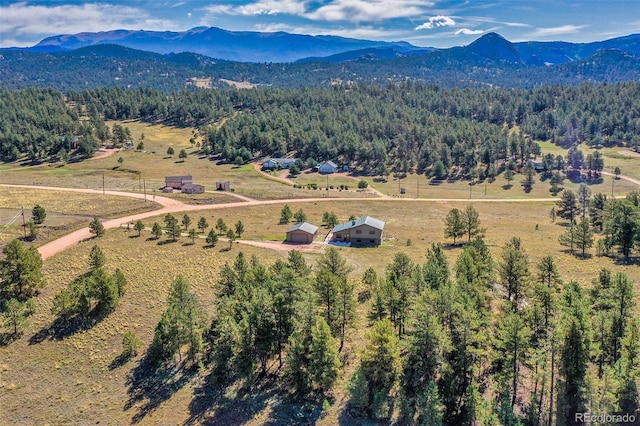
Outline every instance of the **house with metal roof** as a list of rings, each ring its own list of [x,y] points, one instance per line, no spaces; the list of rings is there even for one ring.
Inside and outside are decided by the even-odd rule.
[[[193,179],[191,175],[186,175],[182,176],[165,176],[165,187],[176,189],[181,189],[183,185],[188,184],[193,184]]]
[[[333,228],[331,241],[349,243],[352,245],[379,245],[382,243],[385,221],[366,216],[359,219],[340,224]]]
[[[292,226],[286,232],[286,242],[303,243],[312,243],[317,234],[318,227],[314,225],[307,222],[303,222]]]
[[[290,168],[294,164],[295,164],[298,159],[296,158],[268,158],[263,161],[262,166],[264,169],[268,169],[272,170],[277,169],[286,169]]]
[[[318,169],[320,173],[325,174],[329,174],[336,173],[338,169],[338,168],[337,164],[332,161],[327,161],[318,165]]]

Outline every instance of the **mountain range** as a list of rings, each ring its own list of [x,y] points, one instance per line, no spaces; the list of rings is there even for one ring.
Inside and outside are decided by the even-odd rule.
[[[283,63],[301,60],[317,60],[327,57],[329,61],[342,61],[368,56],[376,59],[403,56],[413,56],[428,53],[436,49],[428,47],[418,47],[406,42],[391,42],[364,40],[327,35],[314,36],[281,32],[233,32],[214,27],[197,27],[183,32],[171,32],[118,30],[103,32],[89,32],[48,37],[28,50],[39,52],[57,52],[104,44],[114,44],[133,49],[163,54],[190,52],[224,60],[256,63],[260,62]],[[468,46],[483,57],[519,62],[530,65],[557,64],[584,59],[603,49],[619,49],[640,57],[640,34],[632,35],[591,43],[545,42],[527,42],[511,43],[495,33],[488,33]]]
[[[408,79],[448,87],[501,87],[528,88],[545,84],[568,85],[607,83],[640,80],[640,33],[592,43],[542,42],[511,42],[496,33],[485,34],[469,45],[444,49],[417,47],[405,42],[389,43],[329,36],[312,36],[281,33],[234,32],[213,28],[195,28],[183,33],[121,30],[50,37],[30,48],[0,49],[0,88],[16,89],[35,86],[50,86],[64,91],[105,86],[136,87],[150,87],[166,90],[180,89],[203,82],[205,87],[223,87],[230,82],[242,82],[255,86],[264,85],[278,87],[324,86],[340,82],[386,84]]]

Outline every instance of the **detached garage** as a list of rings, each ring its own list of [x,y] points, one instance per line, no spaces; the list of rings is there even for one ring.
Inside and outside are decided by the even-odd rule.
[[[307,222],[303,222],[295,225],[289,228],[286,232],[286,241],[294,243],[305,243],[307,244],[312,243],[317,234],[318,227]]]

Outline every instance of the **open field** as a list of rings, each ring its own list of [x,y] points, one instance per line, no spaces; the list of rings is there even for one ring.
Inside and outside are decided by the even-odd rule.
[[[140,356],[120,366],[117,361],[125,331],[133,331],[143,341],[143,353],[153,339],[153,331],[162,313],[170,283],[179,272],[187,277],[199,299],[208,326],[215,298],[213,289],[222,265],[233,262],[240,250],[267,265],[286,256],[287,252],[237,243],[227,252],[228,243],[222,239],[215,248],[205,248],[201,237],[192,245],[185,235],[176,243],[153,239],[146,229],[139,238],[136,231],[109,229],[104,237],[80,243],[44,261],[48,285],[35,300],[38,309],[20,339],[0,348],[0,411],[8,424],[181,424],[216,423],[210,416],[212,405],[248,419],[246,424],[259,425],[275,418],[291,422],[299,408],[289,403],[266,381],[249,395],[237,395],[234,386],[219,395],[205,385],[206,368],[196,374],[179,371],[154,379],[150,388],[131,380],[131,373],[140,364]],[[505,243],[513,236],[520,237],[530,260],[529,270],[535,275],[537,264],[544,255],[554,255],[563,280],[576,280],[587,289],[602,268],[625,272],[633,282],[637,301],[636,314],[640,311],[640,269],[636,262],[624,263],[592,255],[583,260],[567,253],[557,240],[566,227],[548,218],[554,201],[530,201],[525,199],[550,198],[549,183],[537,180],[530,194],[525,194],[520,186],[521,176],[516,176],[510,189],[501,175],[494,183],[472,185],[459,181],[430,185],[427,177],[411,174],[399,181],[377,182],[365,177],[369,184],[390,198],[377,200],[373,194],[354,191],[358,179],[337,175],[329,176],[329,185],[349,184],[350,191],[297,189],[276,179],[278,172],[267,178],[252,166],[221,165],[196,155],[190,145],[191,129],[176,129],[128,122],[135,143],[144,131],[145,152],[123,151],[108,157],[73,164],[30,167],[2,164],[0,183],[21,183],[102,189],[103,173],[106,187],[138,192],[145,182],[150,202],[154,195],[169,196],[187,204],[193,227],[202,215],[213,228],[220,217],[231,229],[240,220],[246,229],[241,239],[276,244],[284,240],[286,229],[292,224],[278,225],[281,209],[287,202],[294,213],[302,208],[310,222],[320,226],[323,212],[335,212],[342,223],[351,215],[358,217],[369,215],[386,221],[384,243],[378,248],[338,248],[352,270],[351,277],[362,291],[360,280],[364,271],[371,266],[381,275],[397,253],[406,252],[414,262],[422,264],[431,243],[444,242],[451,269],[463,246],[450,246],[443,236],[443,218],[450,209],[472,205],[479,211],[486,242],[496,262]],[[108,270],[122,269],[130,284],[117,309],[93,327],[63,332],[51,327],[55,319],[51,313],[53,298],[68,282],[88,271],[87,255],[95,242],[106,252]],[[87,223],[92,216],[119,217],[156,208],[155,204],[141,200],[97,194],[65,193],[4,187],[0,193],[0,221],[13,218],[23,204],[28,211],[38,202],[47,210],[46,226],[64,227],[59,232],[40,236],[49,239]],[[348,334],[345,374],[334,390],[335,402],[323,412],[319,425],[353,424],[344,411],[346,396],[345,385],[365,344],[366,316],[370,301],[358,305],[358,324]],[[195,181],[213,189],[216,180],[231,180],[234,193],[259,200],[283,200],[265,204],[227,205],[240,200],[228,193],[207,193],[198,195],[160,194],[164,176],[191,173]],[[619,161],[624,174],[640,178],[640,157],[612,152],[604,155],[608,171]],[[601,183],[590,186],[593,193],[600,192],[622,194],[639,188],[634,183],[605,176]],[[328,177],[305,173],[294,180],[302,184],[314,182],[322,189]],[[191,154],[184,163],[177,161],[177,152],[184,147]],[[163,214],[142,220],[147,227],[163,220]],[[320,253],[303,253],[309,264],[314,265]],[[322,200],[329,197],[362,197],[354,201]],[[543,151],[562,153],[561,148],[543,145]],[[165,158],[168,145],[177,150],[173,158]],[[13,236],[21,231],[20,225],[8,228]],[[578,184],[566,181],[564,187],[576,189]],[[329,231],[320,227],[318,240]],[[406,194],[400,197],[398,187],[406,187]],[[447,201],[433,201],[426,198],[456,199]],[[117,157],[125,158],[119,169]],[[217,204],[209,209],[199,204]],[[173,213],[180,221],[183,212]]]
[[[0,230],[24,208],[26,222],[30,220],[31,210],[36,204],[40,204],[47,211],[47,217],[34,244],[39,245],[86,225],[96,216],[103,218],[114,218],[129,214],[139,213],[156,209],[160,206],[150,200],[146,202],[144,200],[108,195],[67,192],[62,193],[46,190],[23,188],[2,187],[0,193]],[[11,239],[23,236],[22,218],[21,216],[9,226],[0,233],[0,248]]]
[[[196,409],[192,403],[203,391],[197,379],[174,382],[150,408],[135,398],[136,392],[128,381],[129,373],[137,365],[139,358],[115,367],[114,362],[121,350],[122,335],[129,330],[134,331],[146,348],[152,339],[153,331],[163,309],[168,288],[175,275],[182,272],[189,279],[206,315],[210,315],[213,298],[212,288],[222,263],[232,261],[241,249],[249,256],[256,254],[262,263],[269,264],[286,253],[236,244],[230,252],[224,250],[228,245],[222,241],[214,249],[204,249],[201,238],[193,246],[185,236],[176,243],[162,244],[150,239],[148,230],[138,239],[135,232],[116,228],[100,239],[81,243],[47,261],[44,266],[48,285],[37,299],[38,311],[20,339],[0,349],[0,402],[10,423],[85,423],[90,420],[102,423],[123,424],[138,420],[142,424],[178,424],[192,420]],[[415,262],[424,263],[426,250],[432,243],[443,240],[443,216],[453,207],[465,207],[467,202],[436,202],[393,199],[352,201],[347,204],[336,201],[302,202],[290,204],[293,210],[303,209],[311,221],[319,224],[323,211],[334,211],[342,221],[350,215],[369,215],[386,220],[385,241],[379,248],[339,248],[353,270],[352,278],[359,281],[365,269],[372,265],[381,275],[396,253],[405,251]],[[611,259],[595,257],[580,260],[566,253],[556,240],[564,228],[550,221],[548,213],[553,203],[474,202],[474,207],[479,211],[487,242],[496,260],[504,243],[513,236],[520,236],[530,259],[530,269],[535,274],[535,266],[543,255],[555,255],[563,280],[575,279],[587,288],[602,267],[626,272],[635,283],[635,292],[639,294],[640,272],[636,265],[617,264]],[[115,312],[88,330],[82,330],[65,337],[47,334],[54,317],[50,314],[53,296],[71,280],[88,270],[86,260],[91,247],[97,241],[106,253],[108,269],[122,268],[129,281],[128,292]],[[212,226],[220,216],[229,226],[242,219],[246,230],[243,239],[282,240],[287,225],[277,225],[283,202],[272,205],[237,207],[214,211],[190,212],[193,222],[203,214]],[[226,403],[229,410],[247,410],[253,418],[248,424],[258,424],[269,415],[270,405],[253,404],[232,394]],[[343,406],[344,387],[336,388],[337,403],[329,408],[321,424],[337,424]],[[362,324],[351,333],[348,348],[362,347],[364,328]],[[461,251],[461,247],[449,247],[446,251],[452,265]],[[305,254],[308,262],[314,265],[318,254]],[[366,302],[357,308],[362,318],[368,309]],[[351,363],[357,356],[357,350],[353,349]],[[149,218],[144,223],[150,224],[157,219]],[[346,374],[352,370],[350,363]]]

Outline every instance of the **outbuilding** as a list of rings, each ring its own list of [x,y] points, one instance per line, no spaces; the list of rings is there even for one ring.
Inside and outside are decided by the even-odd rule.
[[[286,232],[286,241],[296,243],[305,243],[307,244],[312,243],[317,234],[318,227],[314,225],[307,222],[303,222],[292,226]]]
[[[187,194],[200,194],[205,192],[205,188],[204,186],[199,184],[188,183],[183,185],[182,184],[181,192]]]
[[[230,191],[230,181],[217,181],[216,184],[216,190],[219,191]]]

